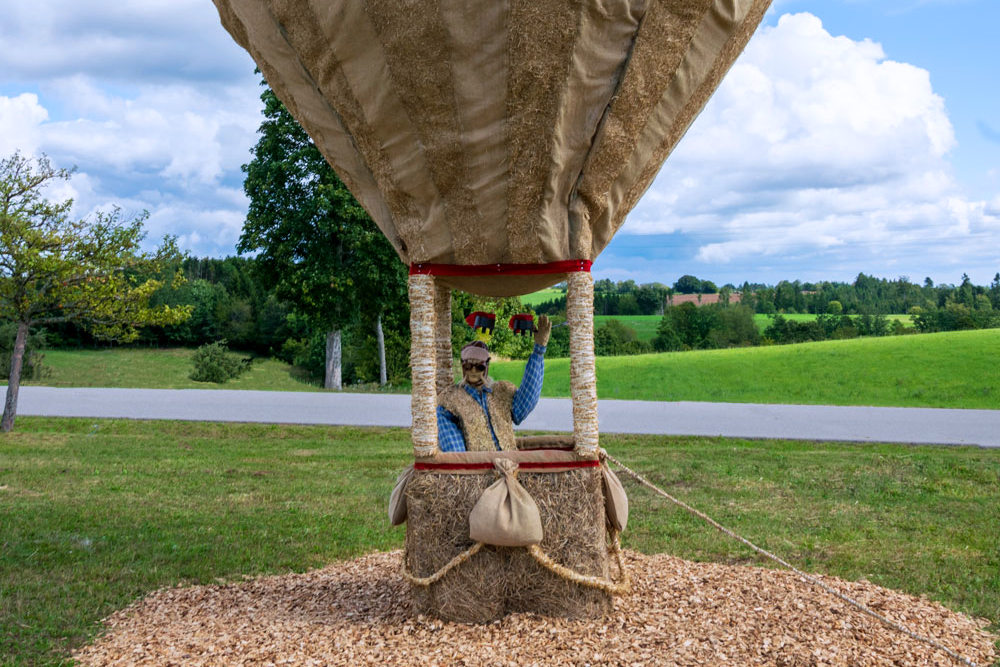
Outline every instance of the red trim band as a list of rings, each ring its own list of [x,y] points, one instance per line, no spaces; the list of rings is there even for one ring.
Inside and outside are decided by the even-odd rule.
[[[519,468],[524,470],[537,469],[564,468],[572,469],[600,467],[600,462],[596,460],[585,460],[583,461],[525,461],[518,464]],[[476,463],[439,463],[417,462],[413,465],[415,470],[487,470],[495,468],[491,462]]]
[[[536,275],[578,272],[591,272],[592,260],[573,259],[540,264],[500,264],[466,265],[423,263],[410,264],[409,275],[422,274],[445,276],[479,276],[502,275]]]

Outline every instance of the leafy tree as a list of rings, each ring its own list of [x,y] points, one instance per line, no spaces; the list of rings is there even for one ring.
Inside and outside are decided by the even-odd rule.
[[[405,308],[405,268],[375,225],[327,163],[308,136],[270,89],[265,86],[263,119],[251,162],[243,167],[246,176],[244,188],[250,202],[246,224],[238,244],[240,253],[256,252],[259,276],[278,298],[289,302],[315,326],[327,331],[325,388],[342,388],[341,331],[364,314],[375,313],[375,325],[386,308]]]
[[[142,277],[157,273],[163,265],[179,256],[174,240],[168,237],[154,254],[140,252],[145,214],[125,222],[119,210],[96,214],[94,220],[73,220],[69,215],[72,199],[56,204],[43,197],[43,189],[53,181],[70,178],[70,171],[54,169],[44,155],[34,163],[19,153],[0,160],[0,312],[17,325],[5,402],[0,428],[7,433],[13,426],[27,338],[33,326],[71,322],[87,327],[93,334],[101,338],[126,341],[136,338],[139,325],[179,323],[189,316],[189,308],[149,307],[150,296],[164,283]]]
[[[683,275],[674,283],[673,288],[676,292],[683,294],[691,294],[700,293],[702,286],[702,281],[694,276],[692,275]]]
[[[508,326],[511,316],[518,314],[535,314],[533,310],[523,305],[518,297],[482,297],[455,290],[453,294],[452,309],[453,323],[452,328],[453,354],[457,356],[461,347],[475,339],[475,332],[464,319],[471,313],[477,311],[491,312],[495,315],[495,328],[488,344],[493,357],[517,359],[526,359],[533,350],[533,337],[529,335],[515,335]]]

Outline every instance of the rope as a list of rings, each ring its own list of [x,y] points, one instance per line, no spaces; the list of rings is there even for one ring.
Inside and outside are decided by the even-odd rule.
[[[616,582],[596,576],[584,575],[557,563],[543,551],[537,543],[525,547],[538,563],[558,576],[562,578],[584,586],[598,589],[613,595],[620,595],[631,591],[631,582],[627,571],[625,567],[617,530],[612,535],[612,542],[609,549],[615,556],[622,578],[620,582]]]
[[[480,551],[484,544],[483,542],[477,542],[468,549],[459,554],[437,571],[428,577],[415,577],[407,568],[408,553],[404,553],[403,562],[401,572],[403,577],[412,584],[427,587],[435,583],[451,570],[460,565]]]
[[[612,534],[612,540],[609,550],[615,557],[620,572],[622,576],[622,581],[616,582],[598,577],[581,574],[555,562],[536,544],[526,546],[527,550],[538,563],[558,576],[581,585],[602,590],[611,594],[622,594],[631,591],[631,582],[625,566],[617,530]],[[424,587],[428,587],[440,580],[447,573],[467,560],[480,551],[485,543],[477,542],[468,549],[459,554],[429,577],[416,577],[407,569],[408,553],[404,553],[401,571],[403,577],[412,584]]]
[[[653,484],[606,452],[602,452],[604,456],[639,483],[694,515],[702,519],[724,534],[742,543],[758,553],[784,566],[804,579],[859,610],[863,613],[904,634],[915,640],[923,642],[945,653],[955,660],[970,667],[977,667],[973,662],[929,637],[915,633],[904,626],[872,610],[863,604],[837,591],[816,578],[800,570],[779,557],[759,547],[728,529],[698,510],[677,499]]]

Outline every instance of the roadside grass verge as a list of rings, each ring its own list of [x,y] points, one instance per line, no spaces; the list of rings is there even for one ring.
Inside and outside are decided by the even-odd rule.
[[[1000,409],[1000,329],[870,338],[789,345],[597,358],[598,394],[600,398],[669,401],[695,401]],[[569,396],[569,359],[547,359],[543,396]],[[525,362],[503,362],[492,365],[491,376],[519,383]]]
[[[60,664],[73,647],[90,640],[99,630],[97,620],[160,587],[230,581],[266,573],[302,571],[372,551],[400,548],[405,530],[388,526],[385,507],[397,472],[412,460],[407,430],[304,426],[30,418],[20,418],[17,430],[0,438],[0,655],[5,665]],[[969,614],[1000,622],[1000,451],[989,449],[604,435],[602,445],[657,484],[755,542],[810,571],[857,579],[931,598]],[[649,553],[666,551],[688,559],[766,565],[751,551],[622,477],[631,498],[632,513],[624,546]]]

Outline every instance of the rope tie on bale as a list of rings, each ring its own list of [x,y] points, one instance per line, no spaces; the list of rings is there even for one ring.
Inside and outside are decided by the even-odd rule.
[[[595,588],[617,596],[631,591],[631,581],[624,563],[618,532],[612,534],[612,541],[608,551],[614,555],[622,578],[619,582],[594,576],[581,574],[556,562],[536,544],[525,547],[529,554],[541,565],[561,578],[587,587]],[[437,582],[453,569],[461,565],[481,550],[485,542],[476,542],[470,547],[457,555],[436,571],[427,577],[417,577],[407,569],[408,553],[404,552],[401,574],[409,583],[427,588]]]
[[[553,573],[562,578],[584,586],[598,589],[614,595],[621,595],[631,591],[631,581],[624,563],[623,555],[621,550],[618,531],[614,531],[609,550],[615,557],[621,578],[620,582],[589,575],[584,575],[557,563],[536,544],[526,547],[528,551],[538,563]]]
[[[485,544],[482,542],[477,542],[470,547],[456,556],[437,571],[427,577],[417,577],[408,570],[406,565],[408,558],[408,553],[404,551],[403,560],[403,565],[401,571],[403,577],[412,584],[424,587],[428,587],[440,580],[443,576],[456,567],[460,565],[480,551]]]
[[[740,542],[754,551],[782,565],[805,580],[869,616],[917,641],[925,643],[943,652],[956,661],[970,667],[976,667],[975,663],[931,638],[914,632],[902,625],[872,610],[860,602],[835,590],[815,577],[804,572],[777,556],[753,543],[720,524],[700,511],[692,507],[656,486],[605,451],[601,454],[615,464],[637,482],[644,486],[695,516],[703,520],[727,536]]]

